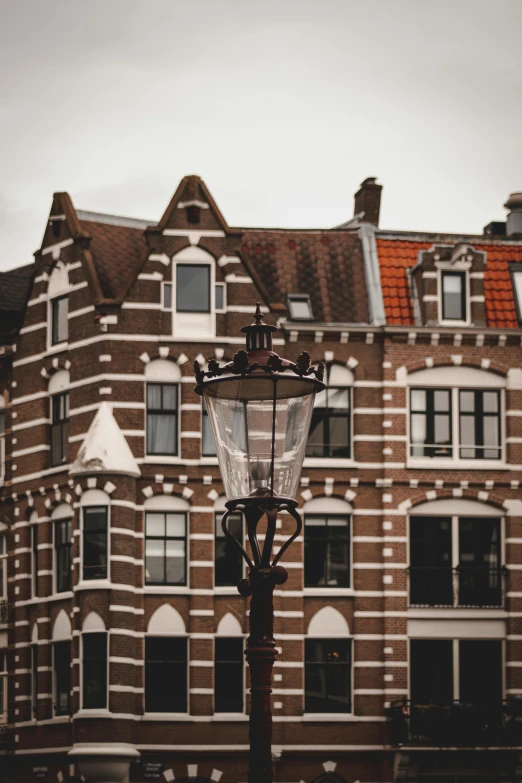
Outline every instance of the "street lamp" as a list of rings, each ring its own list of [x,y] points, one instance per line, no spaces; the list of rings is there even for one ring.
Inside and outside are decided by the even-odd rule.
[[[231,363],[221,366],[213,359],[204,373],[195,361],[196,392],[204,397],[216,445],[217,455],[227,499],[222,525],[224,535],[238,547],[248,566],[248,577],[239,581],[238,590],[242,596],[251,596],[250,629],[246,652],[251,674],[250,749],[249,783],[272,783],[271,739],[272,734],[271,695],[272,670],[276,654],[273,632],[273,593],[275,585],[282,585],[289,578],[286,569],[278,564],[284,552],[302,531],[302,522],[298,513],[296,496],[316,393],[323,389],[324,364],[312,367],[308,353],[303,352],[294,364],[272,352],[272,334],[277,328],[264,323],[258,302],[253,324],[241,328],[246,335],[246,350],[237,351]],[[272,559],[272,553],[277,517],[280,511],[286,511],[296,521],[295,530]],[[227,519],[238,511],[245,517],[251,555],[228,530]],[[257,533],[258,523],[266,516],[266,531],[262,548]]]

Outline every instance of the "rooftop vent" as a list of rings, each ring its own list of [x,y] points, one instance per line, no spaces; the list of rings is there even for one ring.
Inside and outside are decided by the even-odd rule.
[[[504,206],[508,211],[506,235],[522,235],[522,192],[513,192],[509,197]]]

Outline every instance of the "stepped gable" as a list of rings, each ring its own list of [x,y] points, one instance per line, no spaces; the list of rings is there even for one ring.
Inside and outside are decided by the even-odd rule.
[[[391,325],[414,325],[414,318],[409,286],[406,270],[415,266],[419,259],[419,252],[427,250],[437,243],[444,244],[456,244],[462,241],[470,244],[475,250],[486,253],[486,264],[484,282],[484,289],[487,325],[491,328],[518,328],[516,309],[509,268],[509,263],[522,263],[522,244],[500,244],[484,243],[482,237],[471,236],[465,237],[428,235],[429,239],[421,242],[416,234],[416,238],[398,237],[377,238],[377,247],[380,267],[382,290],[387,322]]]
[[[35,267],[33,263],[0,273],[0,342],[17,332],[23,323],[26,305],[30,293]]]
[[[269,303],[286,303],[287,293],[310,294],[314,321],[325,322],[369,323],[368,300],[360,238],[356,233],[330,230],[319,231],[261,230],[244,230],[240,254],[256,271],[263,282],[269,297]]]

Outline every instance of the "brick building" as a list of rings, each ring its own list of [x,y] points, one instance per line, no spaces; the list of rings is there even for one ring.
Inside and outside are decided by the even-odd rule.
[[[276,639],[281,653],[274,669],[274,765],[276,781],[389,783],[412,779],[431,783],[464,777],[488,783],[519,778],[522,746],[522,500],[522,382],[520,321],[522,312],[522,195],[510,196],[507,223],[491,223],[480,236],[386,232],[378,228],[381,186],[368,178],[355,196],[354,218],[333,230],[230,229],[203,181],[184,177],[159,223],[77,211],[66,193],[56,193],[35,263],[0,275],[0,399],[3,405],[0,502],[0,737],[1,781],[126,780],[190,778],[237,783],[246,781],[248,696],[242,646],[248,629],[247,602],[235,589],[243,567],[215,527],[224,506],[223,490],[206,415],[194,390],[193,361],[229,360],[244,340],[240,332],[259,300],[269,321],[280,326],[275,348],[290,359],[304,350],[327,365],[327,390],[318,397],[299,492],[305,533],[284,556],[290,579],[275,594]],[[283,514],[277,538],[279,547],[291,530]]]

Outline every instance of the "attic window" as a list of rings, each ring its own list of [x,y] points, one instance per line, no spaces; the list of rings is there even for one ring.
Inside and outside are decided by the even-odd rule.
[[[186,211],[187,221],[190,224],[198,224],[200,221],[200,207],[196,205],[191,205],[186,207]]]
[[[519,324],[522,324],[522,269],[516,269],[514,265],[511,266],[512,285],[516,306],[517,316]]]
[[[313,317],[310,299],[309,295],[288,294],[288,311],[291,320],[313,320]]]

